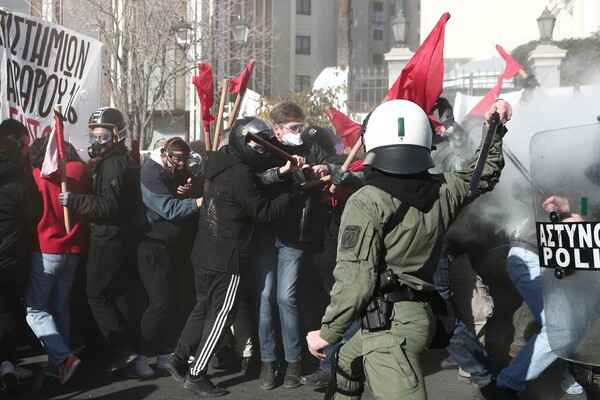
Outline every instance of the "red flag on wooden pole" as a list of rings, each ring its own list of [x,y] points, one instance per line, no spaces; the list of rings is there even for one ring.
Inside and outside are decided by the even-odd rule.
[[[445,26],[447,21],[450,17],[450,13],[444,13],[429,35],[413,56],[406,66],[402,70],[399,77],[388,91],[387,100],[402,99],[411,101],[417,104],[429,115],[432,111],[436,102],[443,90],[444,61],[443,56]]]
[[[210,131],[209,125],[217,119],[211,114],[210,109],[214,103],[214,82],[211,65],[207,63],[198,63],[199,75],[192,77],[192,82],[196,87],[201,105],[201,112],[205,131]]]
[[[496,48],[501,56],[506,60],[506,66],[504,72],[498,77],[497,84],[478,102],[468,114],[483,115],[488,111],[498,98],[501,91],[503,80],[507,80],[513,78],[514,75],[524,68],[512,57],[507,53],[504,50],[500,45],[496,45]]]
[[[54,106],[54,117],[55,125],[49,136],[43,163],[41,169],[41,176],[49,175],[60,169],[61,175],[61,192],[68,192],[67,174],[66,167],[66,154],[64,144],[64,133],[62,109],[61,105]],[[71,228],[69,210],[67,207],[63,207],[64,222],[66,232],[70,234]]]
[[[248,83],[252,73],[254,64],[254,60],[251,60],[247,65],[245,69],[240,76],[231,79],[229,85],[229,93],[237,93],[239,92],[243,94],[246,91]]]

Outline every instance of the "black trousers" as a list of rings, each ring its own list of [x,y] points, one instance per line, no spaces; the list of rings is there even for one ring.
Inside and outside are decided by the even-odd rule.
[[[17,320],[25,318],[24,308],[21,300],[23,292],[23,288],[19,286],[0,285],[0,363],[6,361],[15,362],[16,354],[16,349],[18,330],[18,325]]]
[[[91,240],[87,264],[87,284],[86,290],[89,304],[101,332],[108,343],[113,346],[126,346],[131,345],[131,334],[129,330],[131,326],[128,284],[132,275],[133,263],[128,252],[130,250],[129,246],[122,244],[109,245]]]
[[[240,275],[213,271],[194,265],[196,289],[196,305],[188,318],[175,350],[175,354],[184,360],[188,359],[190,354],[197,348],[195,362],[190,368],[190,374],[197,375],[206,370],[210,359],[222,337],[224,328],[230,326],[235,318],[239,296]]]
[[[143,240],[138,246],[138,269],[139,275],[148,295],[148,304],[142,316],[140,323],[140,354],[149,356],[157,354],[165,354],[170,350],[166,332],[171,328],[168,324],[172,302],[171,281],[171,267],[172,251],[164,244],[151,240]]]

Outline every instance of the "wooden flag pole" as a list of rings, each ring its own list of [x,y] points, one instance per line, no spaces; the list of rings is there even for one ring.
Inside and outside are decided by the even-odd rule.
[[[66,164],[66,157],[59,157],[60,166],[61,174],[61,192],[63,193],[69,191],[68,186]],[[71,225],[69,209],[65,206],[63,206],[64,223],[65,229],[67,234],[71,232]],[[54,106],[54,109],[60,116],[62,119],[62,105],[58,104]],[[57,141],[59,140],[63,141],[63,143],[57,145],[61,148],[64,148],[64,143],[64,139],[63,135],[56,135]]]
[[[215,133],[213,139],[212,147],[212,151],[217,151],[218,149],[219,137],[221,133],[223,121],[223,116],[225,103],[229,86],[229,79],[223,79],[222,84],[222,89],[221,96],[216,124]],[[207,145],[207,150],[211,150],[208,147]]]

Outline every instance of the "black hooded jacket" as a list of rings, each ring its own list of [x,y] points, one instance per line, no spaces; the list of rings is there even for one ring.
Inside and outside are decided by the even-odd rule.
[[[203,204],[201,208],[197,235],[191,257],[193,263],[206,269],[231,273],[238,273],[248,254],[250,241],[254,223],[265,224],[284,215],[288,204],[295,195],[288,191],[271,200],[267,199],[259,189],[254,171],[240,160],[230,146],[224,146],[217,152],[208,152],[204,166],[205,180]]]
[[[36,227],[42,214],[41,198],[31,175],[25,171],[21,165],[6,154],[0,153],[0,286],[22,286],[26,281],[31,244],[29,232],[29,227]]]
[[[107,156],[98,160],[92,171],[93,185],[93,194],[79,194],[73,193],[72,199],[69,199],[68,207],[73,209],[81,215],[89,217],[91,229],[91,240],[106,243],[124,244],[132,235],[133,208],[139,195],[139,167],[132,159],[123,144],[118,143],[116,149]]]
[[[302,195],[293,201],[285,215],[273,222],[268,229],[272,229],[280,239],[288,241],[297,241],[306,242],[314,240],[320,236],[318,232],[321,227],[319,224],[315,224],[317,216],[316,210],[320,202],[322,186],[317,186],[307,190],[303,190]],[[312,180],[305,171],[297,171],[280,178],[277,172],[278,167],[285,165],[286,159],[272,157],[276,167],[268,170],[259,176],[269,198],[277,194],[293,185],[297,185]],[[298,146],[287,146],[276,140],[272,140],[274,144],[289,154],[305,157],[307,163],[311,165],[326,164],[333,159],[318,144],[307,141]]]

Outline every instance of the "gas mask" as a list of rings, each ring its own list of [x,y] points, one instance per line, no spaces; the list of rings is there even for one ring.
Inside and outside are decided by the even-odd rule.
[[[166,156],[165,164],[165,168],[163,171],[163,175],[169,180],[184,184],[186,183],[188,178],[192,176],[188,168],[189,164],[189,160],[192,156],[188,153],[180,152],[176,153],[167,151],[163,151],[162,155]]]
[[[105,157],[113,151],[113,147],[111,143],[114,137],[112,132],[97,133],[91,132],[89,134],[89,139],[91,144],[88,148],[88,154],[90,158]]]

